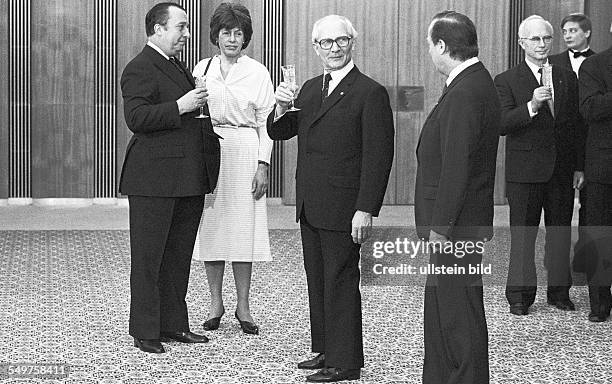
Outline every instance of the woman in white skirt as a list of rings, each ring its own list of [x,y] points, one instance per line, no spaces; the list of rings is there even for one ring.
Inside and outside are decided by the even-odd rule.
[[[204,324],[205,330],[216,330],[219,326],[220,320],[225,311],[222,295],[223,278],[226,260],[232,263],[237,295],[237,304],[235,315],[245,333],[258,334],[259,330],[250,313],[249,294],[253,261],[271,261],[267,221],[266,194],[268,183],[268,170],[273,143],[267,134],[266,120],[274,105],[274,92],[269,73],[263,65],[241,52],[249,44],[253,31],[249,11],[244,6],[234,3],[223,3],[215,10],[210,23],[210,41],[219,48],[219,55],[200,61],[194,69],[193,75],[196,79],[206,71],[206,84],[209,94],[208,103],[210,116],[215,132],[221,136],[221,166],[217,187],[213,193],[206,196],[204,210],[194,254],[195,259],[204,261],[211,297],[211,305],[208,319]]]

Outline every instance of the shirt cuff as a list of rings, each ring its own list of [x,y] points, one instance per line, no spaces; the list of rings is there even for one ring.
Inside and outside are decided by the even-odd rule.
[[[532,118],[539,113],[537,112],[539,111],[534,111],[531,104],[532,104],[530,100],[527,104],[528,109],[530,117]]]

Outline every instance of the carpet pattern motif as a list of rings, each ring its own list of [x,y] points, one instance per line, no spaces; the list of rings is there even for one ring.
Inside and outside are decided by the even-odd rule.
[[[145,354],[132,346],[132,339],[127,332],[129,301],[129,233],[125,231],[0,231],[0,364],[31,363],[60,363],[69,365],[69,375],[66,379],[7,378],[0,367],[0,382],[31,383],[177,383],[287,383],[304,382],[304,376],[310,372],[296,369],[296,362],[310,357],[309,326],[306,284],[303,270],[299,230],[272,230],[270,234],[274,262],[255,264],[252,287],[251,311],[261,329],[261,336],[244,335],[233,317],[235,298],[231,268],[226,268],[224,291],[226,311],[219,330],[205,333],[212,339],[209,344],[191,345],[164,343],[168,353],[160,355]],[[602,384],[611,382],[612,362],[612,321],[596,324],[587,322],[588,302],[585,286],[572,287],[571,295],[577,307],[576,312],[561,312],[545,304],[545,289],[540,288],[530,315],[518,318],[508,313],[503,284],[491,284],[485,286],[485,302],[489,327],[491,382],[500,384],[519,383],[555,384]],[[423,287],[418,285],[404,286],[366,286],[362,287],[366,364],[360,383],[420,383],[423,356],[422,323]],[[208,309],[208,291],[203,263],[193,262],[188,302],[192,331],[201,333]],[[507,240],[502,236],[486,250],[488,254],[502,257],[507,250]]]

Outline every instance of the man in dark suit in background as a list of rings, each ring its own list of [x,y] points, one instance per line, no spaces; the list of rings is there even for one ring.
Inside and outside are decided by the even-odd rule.
[[[305,82],[295,102],[300,111],[286,112],[295,90],[286,83],[281,83],[276,92],[277,107],[270,117],[268,132],[272,139],[286,140],[298,135],[298,152],[296,182],[296,202],[297,218],[300,223],[309,297],[312,344],[312,351],[318,354],[315,358],[299,363],[299,369],[322,369],[306,378],[311,382],[329,382],[358,379],[364,362],[363,352],[359,262],[360,246],[370,233],[373,216],[377,216],[382,204],[393,159],[394,145],[393,117],[387,92],[384,87],[359,71],[352,61],[352,54],[357,34],[350,21],[343,16],[331,15],[318,20],[313,26],[312,43],[324,66],[324,74]]]
[[[605,51],[587,59],[580,68],[580,110],[589,127],[586,149],[585,164],[585,172],[588,183],[587,194],[587,239],[591,241],[587,246],[588,255],[586,269],[591,311],[588,319],[593,322],[604,322],[610,315],[612,300],[610,288],[612,279],[612,47]]]
[[[148,42],[140,54],[130,61],[123,72],[121,79],[125,118],[128,127],[134,134],[128,145],[120,182],[120,192],[128,195],[129,205],[131,257],[131,275],[130,280],[131,298],[129,332],[134,338],[134,345],[146,352],[165,353],[159,338],[189,343],[207,342],[208,338],[190,332],[185,298],[187,291],[192,252],[203,207],[204,195],[214,189],[219,168],[219,144],[209,120],[196,119],[197,109],[206,103],[207,94],[204,89],[194,89],[194,81],[190,74],[176,58],[190,36],[187,15],[183,8],[173,3],[161,3],[154,6],[147,14],[145,19]]]
[[[425,241],[445,243],[450,240],[455,244],[491,240],[494,209],[493,195],[496,167],[496,158],[499,136],[500,107],[491,75],[478,58],[478,45],[476,28],[468,17],[453,11],[445,11],[435,15],[428,29],[429,53],[437,70],[447,77],[444,90],[438,102],[429,115],[422,129],[416,151],[418,163],[415,192],[415,218],[418,236]],[[425,291],[424,326],[425,356],[423,374],[423,384],[483,384],[489,382],[488,345],[488,334],[483,301],[482,275],[468,273],[453,275],[428,275]],[[479,265],[482,260],[482,252],[467,254],[462,258],[442,252],[430,254],[430,264],[437,266],[460,266]]]
[[[519,43],[525,52],[525,61],[513,68],[498,75],[495,80],[502,108],[502,121],[500,134],[506,136],[506,192],[510,209],[511,249],[506,294],[511,314],[526,316],[535,299],[537,283],[535,264],[535,244],[542,210],[543,208],[546,229],[545,258],[548,276],[547,302],[562,310],[575,310],[569,295],[571,280],[569,257],[571,242],[571,225],[574,197],[574,188],[579,188],[584,180],[583,173],[583,155],[576,145],[582,135],[584,127],[578,109],[578,86],[575,74],[571,71],[558,66],[543,68],[547,61],[553,38],[553,29],[549,22],[536,14],[524,20],[519,27]]]
[[[586,58],[596,54],[589,46],[591,37],[592,25],[590,20],[585,14],[575,13],[564,17],[560,25],[563,35],[564,41],[568,49],[558,54],[549,56],[549,62],[553,65],[561,66],[573,71],[578,77],[579,73],[579,68]],[[583,230],[586,223],[586,191],[588,180],[585,179],[579,190],[579,219],[578,240],[574,247],[574,254],[573,267],[576,272],[585,272],[585,267],[584,263],[587,256],[584,252],[585,249],[583,240],[585,237]],[[583,153],[588,129],[585,127],[580,138],[576,143],[577,150]]]

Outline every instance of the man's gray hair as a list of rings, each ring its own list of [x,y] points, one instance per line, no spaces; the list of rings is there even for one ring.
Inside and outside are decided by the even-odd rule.
[[[555,35],[554,34],[554,30],[552,24],[542,17],[538,15],[531,15],[522,21],[519,26],[518,30],[518,34],[519,38],[526,38],[525,34],[526,24],[531,21],[538,20],[542,22],[546,25],[550,32],[551,36]]]
[[[343,16],[331,14],[319,19],[314,23],[312,31],[312,41],[314,44],[317,40],[319,27],[323,22],[332,21],[336,21],[344,25],[347,32],[352,39],[357,39],[358,33],[353,26],[350,20]]]

